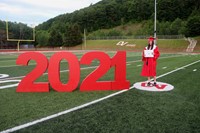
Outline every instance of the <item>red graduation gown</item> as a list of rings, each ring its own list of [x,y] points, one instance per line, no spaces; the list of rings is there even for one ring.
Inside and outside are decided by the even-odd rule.
[[[160,53],[157,46],[155,44],[153,48],[154,56],[155,57],[144,57],[144,51],[143,52],[142,57],[143,65],[142,69],[141,76],[149,77],[152,76],[156,76],[156,70],[157,60],[160,55]],[[144,50],[146,50],[147,50],[147,48],[146,46]]]

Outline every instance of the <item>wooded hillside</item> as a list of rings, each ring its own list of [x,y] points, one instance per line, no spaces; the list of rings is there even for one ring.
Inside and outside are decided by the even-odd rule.
[[[36,44],[40,46],[73,46],[82,43],[83,33],[85,28],[87,31],[87,36],[119,36],[138,35],[142,35],[153,34],[154,8],[154,0],[103,0],[91,6],[76,11],[71,13],[62,14],[54,18],[52,18],[36,27]],[[196,36],[200,35],[200,0],[157,0],[157,34],[164,35],[176,35],[181,34],[187,36]],[[136,31],[130,31],[125,32],[122,30],[126,30],[127,25],[129,25],[130,29],[134,29]],[[19,37],[20,33],[15,32],[14,35]],[[1,20],[0,29],[4,26]],[[115,27],[120,27],[119,26],[123,27],[117,30]],[[13,23],[14,28],[16,23]],[[105,29],[108,30],[105,33]],[[0,33],[3,34],[3,31]]]

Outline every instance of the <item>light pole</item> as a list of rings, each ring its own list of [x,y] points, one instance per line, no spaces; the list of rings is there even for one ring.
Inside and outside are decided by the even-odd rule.
[[[84,27],[84,48],[86,51],[86,29]]]
[[[156,0],[155,1],[155,7],[154,20],[154,42],[156,45],[156,26],[157,12],[157,4]]]

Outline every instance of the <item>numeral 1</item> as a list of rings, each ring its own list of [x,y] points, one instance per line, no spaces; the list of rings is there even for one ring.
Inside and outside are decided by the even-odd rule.
[[[127,81],[126,78],[126,52],[122,51],[118,51],[114,57],[112,58],[111,62],[111,66],[114,67],[115,67],[115,79],[112,83],[112,90],[118,90],[125,89],[129,89],[130,85],[130,81]]]

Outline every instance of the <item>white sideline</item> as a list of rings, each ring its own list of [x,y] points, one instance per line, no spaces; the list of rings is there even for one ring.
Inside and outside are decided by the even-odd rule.
[[[1,133],[6,133],[15,131],[31,126],[45,121],[50,119],[55,118],[62,115],[78,110],[83,108],[94,104],[109,98],[120,94],[129,90],[129,89],[133,89],[134,88],[133,86],[128,89],[120,91],[117,92],[104,97],[93,101],[79,106],[63,111],[49,116],[43,118],[30,122],[27,123],[22,125],[11,128],[0,132]],[[197,63],[200,62],[200,60],[198,60],[194,62],[189,64],[176,69],[161,75],[157,77],[157,79],[165,76],[180,70],[184,68],[188,67]]]

